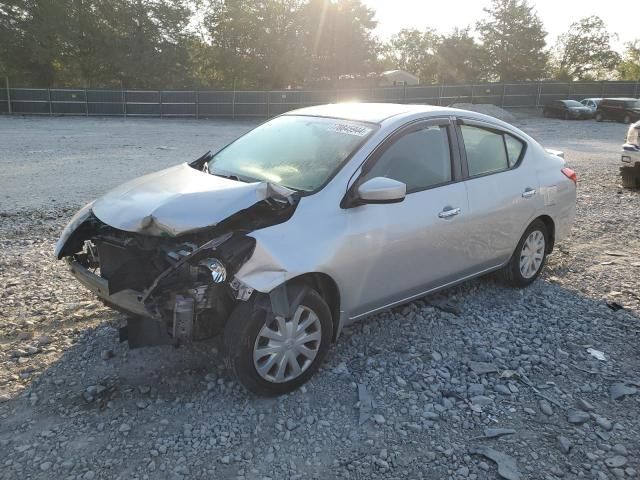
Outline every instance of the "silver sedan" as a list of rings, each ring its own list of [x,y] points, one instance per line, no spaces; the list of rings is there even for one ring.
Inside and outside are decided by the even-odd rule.
[[[126,183],[81,209],[66,227],[56,247],[56,257],[66,259],[74,276],[106,303],[130,315],[120,335],[133,347],[163,343],[187,343],[222,333],[229,364],[246,389],[265,396],[289,392],[311,378],[344,326],[364,317],[489,272],[500,271],[507,284],[524,288],[538,277],[555,245],[568,235],[575,215],[576,173],[566,167],[561,152],[546,150],[522,131],[499,120],[473,112],[439,107],[384,104],[336,104],[302,109],[272,119],[217,152]]]

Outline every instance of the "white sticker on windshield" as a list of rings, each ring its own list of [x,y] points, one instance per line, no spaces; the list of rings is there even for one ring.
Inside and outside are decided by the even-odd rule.
[[[363,137],[370,133],[372,129],[367,127],[358,125],[340,124],[334,124],[328,127],[328,131],[356,136]]]

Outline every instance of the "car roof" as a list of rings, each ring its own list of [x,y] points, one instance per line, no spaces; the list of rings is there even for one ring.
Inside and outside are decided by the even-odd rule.
[[[618,97],[614,98],[606,98],[602,100],[604,101],[635,101],[639,100],[635,98],[621,97]]]
[[[308,107],[288,112],[284,115],[316,116],[318,117],[337,118],[348,120],[379,124],[388,119],[397,116],[405,114],[422,113],[433,114],[433,115],[445,113],[453,115],[461,110],[444,107],[425,105],[393,104],[394,103],[338,103]]]

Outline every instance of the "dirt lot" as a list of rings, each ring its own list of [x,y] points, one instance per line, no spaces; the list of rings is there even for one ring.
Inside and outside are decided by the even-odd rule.
[[[618,153],[626,128],[620,124],[519,118],[518,124],[548,147],[562,148],[579,177],[578,213],[572,238],[557,247],[542,278],[523,292],[506,288],[490,276],[370,318],[347,330],[332,350],[326,364],[307,387],[279,399],[258,399],[246,393],[225,370],[216,340],[190,348],[161,347],[131,351],[118,342],[117,329],[122,316],[106,308],[80,287],[51,255],[57,237],[74,209],[127,178],[194,158],[251,128],[249,123],[67,118],[0,118],[0,478],[258,478],[382,478],[469,479],[498,478],[497,458],[504,479],[637,478],[640,470],[640,193],[619,188]],[[361,425],[358,385],[364,386],[374,399],[373,417]],[[603,352],[604,361],[593,357],[588,348]],[[625,308],[614,312],[606,303],[615,302]]]

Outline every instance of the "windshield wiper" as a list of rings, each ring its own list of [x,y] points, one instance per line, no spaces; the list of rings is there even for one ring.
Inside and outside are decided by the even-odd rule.
[[[237,175],[228,174],[216,173],[209,171],[210,174],[220,177],[236,181],[244,181],[240,179]]]

